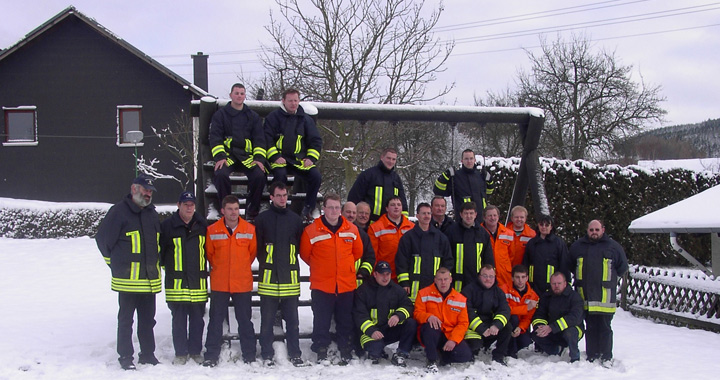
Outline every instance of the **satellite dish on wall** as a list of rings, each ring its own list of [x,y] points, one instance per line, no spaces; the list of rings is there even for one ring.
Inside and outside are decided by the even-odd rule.
[[[126,142],[134,144],[136,144],[142,141],[144,137],[144,133],[141,131],[127,131],[125,137]]]

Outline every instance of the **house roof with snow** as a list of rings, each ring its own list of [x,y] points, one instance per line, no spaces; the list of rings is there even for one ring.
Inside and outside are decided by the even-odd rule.
[[[632,221],[629,227],[629,231],[635,233],[720,233],[720,185],[719,185],[686,199],[636,219]]]
[[[13,45],[4,50],[0,50],[0,61],[11,55],[16,51],[60,22],[69,17],[76,17],[81,20],[94,29],[99,33],[122,47],[149,64],[162,73],[180,84],[199,97],[209,95],[206,91],[198,87],[172,71],[126,41],[116,35],[93,19],[81,13],[74,6],[70,6],[35,29],[30,32],[22,39]]]

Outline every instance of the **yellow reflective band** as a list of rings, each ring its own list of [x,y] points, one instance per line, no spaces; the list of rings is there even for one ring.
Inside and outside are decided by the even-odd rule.
[[[284,137],[284,135],[280,135],[280,136],[277,141],[275,145],[277,149],[278,153],[279,152],[283,149],[282,148]]]
[[[546,283],[550,284],[550,278],[555,271],[555,267],[551,265],[549,265],[547,266],[546,275]]]
[[[377,323],[378,319],[377,314],[377,308],[372,308],[370,311],[370,316],[373,323]]]
[[[109,257],[104,257],[105,263],[108,265],[112,264],[111,263],[111,258]]]
[[[217,145],[211,149],[211,153],[213,157],[214,157],[221,153],[225,153],[225,149],[223,145]]]
[[[439,190],[444,191],[447,189],[447,185],[443,183],[439,181],[439,179],[435,181],[435,185]]]
[[[231,158],[229,156],[226,160],[226,164],[229,166],[230,166],[234,165],[235,161]]]
[[[462,290],[462,281],[456,280],[455,282],[454,289],[459,292]]]
[[[137,254],[141,253],[140,234],[141,233],[137,230],[133,231],[126,232],[126,236],[130,237],[131,241],[131,253],[135,253]]]
[[[367,329],[375,325],[374,324],[371,320],[366,320],[366,321],[362,323],[360,328],[363,333],[365,333]]]
[[[433,276],[436,274],[438,269],[439,269],[441,260],[440,259],[442,258],[438,257],[434,257],[434,263],[433,272]]]
[[[268,243],[270,244],[266,244],[266,253],[267,253],[265,262],[268,264],[272,264],[273,262],[273,255],[274,247],[272,243]]]
[[[476,264],[476,272],[479,273],[482,266],[482,252],[484,245],[484,243],[476,243],[476,252],[477,254],[476,259],[477,257]]]
[[[296,139],[295,149],[294,153],[297,154],[301,152],[302,144],[302,140],[303,136],[299,135],[298,135]]]
[[[583,270],[584,258],[580,257],[579,259],[578,257],[578,265],[576,273],[576,280],[583,280]]]
[[[464,252],[463,244],[459,243],[457,244],[456,245],[456,261],[455,265],[456,273],[459,274],[463,274],[464,272],[464,264],[463,266],[464,258],[463,256]]]
[[[409,274],[407,273],[399,273],[398,272],[397,277],[398,282],[405,281],[409,281]]]
[[[532,283],[534,280],[534,265],[530,265],[528,269],[529,273],[528,272],[529,281]]]
[[[291,270],[291,284],[299,286],[298,271],[299,270]]]
[[[183,271],[183,261],[182,242],[182,238],[178,237],[173,239],[174,249],[174,271]]]
[[[206,263],[205,244],[205,240],[206,240],[205,236],[201,235],[198,240],[199,250],[200,270],[205,272],[206,268]]]
[[[382,211],[382,204],[383,188],[380,186],[376,186],[374,196],[373,214],[376,215],[381,215]]]
[[[611,297],[611,290],[607,288],[603,287],[602,290],[602,295],[601,302],[604,304],[609,303],[609,301]]]
[[[561,332],[562,331],[563,331],[569,327],[564,317],[562,318],[561,318],[556,321]]]
[[[534,319],[532,322],[532,326],[541,325],[546,325],[548,324],[547,320],[543,319]]]
[[[140,264],[139,262],[132,262],[131,264],[130,275],[130,279],[133,280],[139,280]]]
[[[413,274],[420,274],[421,268],[421,264],[422,260],[421,256],[414,256]]]
[[[290,263],[291,265],[295,265],[297,262],[297,256],[296,247],[294,244],[290,244]]]
[[[278,149],[277,148],[273,146],[274,147],[270,147],[266,152],[266,154],[268,158],[279,153]]]
[[[504,327],[507,323],[508,322],[506,317],[503,315],[502,315],[499,314],[494,317],[494,320],[497,320],[501,322]]]
[[[419,281],[413,281],[411,287],[410,299],[414,302],[417,296],[417,294],[419,290]],[[441,299],[440,303],[442,301]]]
[[[182,289],[182,279],[174,279],[173,284],[173,289]]]
[[[611,273],[611,264],[612,260],[610,259],[605,258],[604,260],[603,258],[603,275],[602,280],[605,281],[610,281]]]
[[[315,158],[313,159],[318,160],[320,156],[319,152],[317,150],[309,148],[307,151],[307,155],[310,157]]]
[[[231,144],[233,139],[232,137],[227,137],[224,141],[224,145],[229,149],[231,148]]]
[[[272,270],[270,269],[265,269],[263,272],[263,276],[262,283],[270,283],[272,274]]]
[[[477,327],[482,324],[482,319],[481,321],[480,317],[476,317],[470,322],[469,327],[469,329],[474,330],[472,331],[476,330]]]
[[[391,317],[394,312],[398,312],[404,315],[406,320],[407,319],[410,318],[410,314],[408,310],[402,307],[394,311],[391,310],[391,314],[390,312],[388,318]]]
[[[145,293],[157,293],[161,291],[161,279],[159,278],[150,280],[146,279],[122,279],[114,277],[111,280],[111,290],[122,292]]]
[[[398,188],[394,188],[394,195],[397,196],[399,195],[399,190]]]
[[[252,143],[250,139],[245,139],[245,151],[249,153],[252,152]]]
[[[464,339],[468,340],[469,339],[482,339],[482,336],[474,331],[469,329],[466,332]]]

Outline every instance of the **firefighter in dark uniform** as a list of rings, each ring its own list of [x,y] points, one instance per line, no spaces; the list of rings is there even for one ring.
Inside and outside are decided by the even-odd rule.
[[[400,238],[395,262],[398,282],[406,291],[411,299],[415,300],[419,290],[433,284],[436,272],[442,266],[452,271],[454,265],[449,243],[447,237],[438,229],[430,225],[431,217],[431,206],[427,203],[420,203],[416,210],[417,224]]]
[[[359,174],[356,179],[348,194],[347,200],[355,203],[366,202],[371,206],[371,215],[370,220],[374,222],[383,214],[390,198],[394,196],[399,197],[402,203],[402,211],[404,215],[408,215],[408,205],[402,182],[400,177],[394,169],[397,159],[397,151],[392,148],[387,148],[382,151],[379,163],[375,166],[367,169]]]
[[[475,202],[478,215],[482,215],[482,213],[487,204],[487,197],[493,193],[494,185],[491,174],[483,169],[477,169],[475,154],[471,149],[467,149],[462,152],[462,167],[458,170],[451,168],[441,174],[435,182],[433,190],[435,195],[450,196],[452,198],[456,221],[460,221],[459,210],[461,204],[467,202]]]
[[[440,230],[444,233],[447,233],[447,231],[454,223],[453,219],[446,215],[447,203],[444,196],[434,196],[431,201],[432,221],[431,220],[432,225]]]
[[[446,236],[448,237],[455,262],[454,287],[457,291],[461,291],[464,286],[471,283],[476,282],[481,268],[486,264],[494,265],[494,256],[492,248],[492,244],[488,233],[476,220],[477,214],[474,202],[469,202],[461,204],[459,211],[461,215],[461,219],[459,223],[454,223],[446,232]]]
[[[132,334],[133,316],[137,312],[137,335],[140,346],[139,363],[155,365],[159,362],[154,355],[155,347],[154,332],[156,305],[155,294],[161,291],[162,284],[160,275],[159,248],[160,223],[155,207],[151,204],[152,194],[156,189],[151,178],[141,175],[132,182],[130,194],[120,202],[111,207],[99,226],[96,238],[97,245],[112,273],[111,289],[117,292],[119,305],[117,337],[117,350],[121,367],[126,370],[134,370]]]
[[[261,213],[255,221],[258,249],[257,255],[259,266],[258,292],[261,303],[261,318],[260,337],[261,355],[266,365],[274,365],[274,350],[272,346],[274,339],[273,327],[277,310],[281,310],[286,328],[286,342],[290,362],[296,366],[302,366],[301,351],[299,344],[299,328],[298,309],[300,290],[298,257],[300,240],[303,230],[302,218],[287,208],[288,188],[283,182],[273,182],[268,189],[272,203],[269,209]]]
[[[577,342],[583,337],[583,300],[572,288],[567,286],[565,275],[561,272],[557,272],[550,276],[551,290],[542,295],[532,321],[534,329],[532,337],[535,342],[535,346],[545,353],[551,355],[559,355],[562,347],[569,347],[570,362],[576,362],[581,357]]]
[[[399,343],[396,353],[391,357],[391,363],[395,365],[405,367],[405,362],[412,348],[413,340],[417,331],[417,322],[411,317],[414,311],[413,301],[409,299],[404,289],[391,280],[392,272],[390,265],[384,261],[379,261],[376,266],[372,277],[361,285],[356,291],[354,301],[353,313],[355,324],[362,334],[360,338],[362,344],[373,364],[378,364],[383,353],[385,346],[398,341]]]
[[[628,262],[623,248],[606,234],[603,224],[598,220],[594,220],[589,223],[586,236],[579,239],[571,246],[569,252],[575,275],[574,285],[576,290],[584,300],[584,304],[586,328],[586,347],[587,357],[589,361],[600,359],[604,366],[612,366],[613,333],[611,323],[616,309],[618,280],[628,269]]]
[[[267,149],[266,153],[275,181],[287,183],[287,174],[291,173],[301,177],[306,182],[306,194],[305,203],[301,215],[307,223],[312,221],[312,212],[316,207],[317,195],[322,180],[320,172],[316,165],[322,148],[322,139],[314,121],[299,104],[301,94],[295,89],[288,89],[283,92],[280,108],[273,111],[265,118],[264,126]]]
[[[265,172],[265,139],[260,117],[257,113],[244,104],[245,96],[245,88],[242,84],[236,83],[232,86],[230,96],[231,102],[216,111],[211,120],[209,135],[209,143],[215,164],[213,182],[217,190],[218,203],[231,193],[230,174],[234,171],[240,171],[248,176],[248,196],[245,214],[245,218],[251,220],[258,214],[263,190],[266,181]]]
[[[465,337],[474,354],[478,353],[481,347],[488,349],[494,341],[497,347],[492,351],[492,360],[505,366],[505,359],[510,341],[512,330],[510,323],[511,311],[506,299],[505,293],[498,287],[493,266],[486,263],[481,269],[477,281],[466,286],[461,293],[467,298],[469,327]]]
[[[570,278],[570,258],[567,245],[563,239],[555,234],[555,229],[553,221],[551,217],[547,215],[542,215],[538,221],[536,236],[530,239],[526,246],[523,264],[529,269],[529,281],[533,289],[540,295],[550,290],[550,276],[556,272],[562,272],[566,278]]]
[[[172,332],[175,357],[172,364],[181,365],[187,362],[188,356],[198,363],[202,363],[202,340],[205,323],[203,319],[208,298],[208,289],[207,285],[208,269],[205,251],[205,243],[207,224],[204,218],[195,212],[196,196],[191,192],[183,192],[178,199],[178,210],[161,223],[160,245],[161,249],[161,263],[165,270],[165,288],[166,300],[172,315]]]

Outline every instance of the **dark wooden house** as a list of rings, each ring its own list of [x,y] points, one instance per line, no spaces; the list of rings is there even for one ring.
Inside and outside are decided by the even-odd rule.
[[[148,161],[152,158],[159,160],[155,167],[163,174],[175,175],[170,154],[162,148],[151,127],[159,128],[175,122],[182,112],[187,112],[191,100],[207,95],[205,91],[174,73],[73,7],[69,7],[28,34],[16,44],[0,52],[0,105],[2,112],[0,119],[0,197],[56,201],[90,201],[115,202],[129,192],[130,184],[135,175],[135,150]],[[178,182],[168,179],[158,179],[155,203],[174,203],[183,188]],[[136,147],[127,131],[143,131],[144,139]]]

